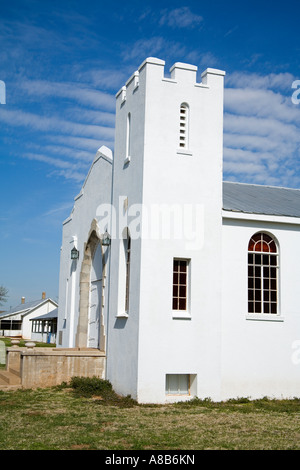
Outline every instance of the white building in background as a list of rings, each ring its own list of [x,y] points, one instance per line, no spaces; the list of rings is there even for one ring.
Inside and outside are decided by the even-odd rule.
[[[0,336],[15,337],[20,337],[24,339],[31,339],[37,341],[50,342],[49,333],[54,333],[52,330],[52,324],[42,322],[37,320],[37,317],[48,315],[56,310],[57,310],[58,304],[50,298],[47,298],[44,291],[40,300],[26,302],[25,297],[21,297],[21,303],[7,311],[0,313]],[[55,335],[51,334],[51,342],[55,341]],[[46,326],[47,331],[43,331],[45,326]],[[53,312],[50,317],[53,318]]]
[[[58,326],[58,347],[100,348],[106,352],[106,376],[118,393],[132,396],[140,402],[160,403],[194,397],[220,400],[237,397],[300,397],[300,289],[300,190],[222,182],[224,72],[209,68],[201,76],[201,82],[197,81],[197,67],[177,62],[171,69],[170,78],[165,76],[164,61],[148,57],[116,96],[116,122],[114,155],[106,146],[99,149],[69,218],[64,222],[61,256]],[[71,260],[71,251],[74,247],[79,257]]]

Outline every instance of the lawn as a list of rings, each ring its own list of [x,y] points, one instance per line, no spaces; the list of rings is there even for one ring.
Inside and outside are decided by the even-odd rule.
[[[117,397],[112,390],[100,390],[95,387],[87,393],[72,383],[58,387],[34,390],[20,390],[0,392],[0,450],[174,450],[282,450],[300,450],[300,399],[278,401],[267,399],[252,401],[246,399],[234,400],[222,403],[213,403],[209,400],[194,400],[190,403],[183,403],[164,405],[138,405],[133,399]]]

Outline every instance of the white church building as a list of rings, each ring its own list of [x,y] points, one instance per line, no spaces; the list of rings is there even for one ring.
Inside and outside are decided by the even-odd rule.
[[[147,58],[116,95],[115,152],[103,146],[98,151],[68,219],[64,221],[61,253],[57,348],[98,348],[106,353],[106,369],[103,377],[109,380],[118,394],[130,395],[141,403],[158,403],[208,397],[216,401],[240,397],[300,397],[300,235],[300,190],[238,183],[223,182],[222,168],[223,152],[223,113],[224,71],[209,68],[201,74],[201,82],[197,82],[197,66],[176,62],[166,77],[165,62],[156,58]]]

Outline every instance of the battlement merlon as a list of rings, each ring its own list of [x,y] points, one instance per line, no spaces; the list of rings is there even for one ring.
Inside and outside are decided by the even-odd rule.
[[[120,89],[116,95],[117,100],[121,95],[122,102],[126,100],[126,95],[127,89],[133,86],[134,89],[138,88],[141,77],[146,68],[151,67],[151,79],[169,81],[174,83],[183,82],[206,88],[218,86],[223,86],[223,79],[225,75],[225,71],[211,68],[207,68],[201,75],[202,82],[197,84],[197,73],[198,67],[194,65],[178,62],[173,65],[170,69],[171,78],[166,78],[164,74],[165,66],[165,61],[152,57],[147,58],[127,81],[125,85]]]

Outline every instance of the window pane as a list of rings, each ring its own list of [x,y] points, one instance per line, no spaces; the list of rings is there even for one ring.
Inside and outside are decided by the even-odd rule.
[[[264,301],[269,301],[269,291],[264,291]]]
[[[255,255],[255,263],[256,265],[260,265],[261,263],[261,255]]]
[[[264,303],[264,313],[270,313],[269,308],[269,303]]]
[[[180,272],[185,273],[186,273],[187,265],[186,261],[180,261]]]
[[[268,267],[264,267],[263,270],[263,274],[264,278],[269,278],[270,276],[270,271]]]
[[[271,312],[272,314],[276,314],[277,312],[277,304],[275,303],[271,303]]]
[[[270,276],[272,279],[276,278],[276,273],[277,275],[276,270],[277,272],[276,268],[271,268],[270,271]]]
[[[260,289],[261,287],[261,279],[259,278],[255,278],[255,289]]]
[[[260,252],[264,250],[262,248],[262,244],[261,242],[257,242],[254,247],[254,249],[256,252]]]
[[[261,313],[261,303],[259,302],[255,302],[255,313]]]
[[[272,302],[276,302],[277,300],[277,293],[276,291],[272,291],[270,292],[271,296],[271,300]]]
[[[270,256],[268,255],[263,255],[263,264],[265,265],[269,265],[270,263]]]
[[[180,286],[179,289],[179,297],[181,297],[185,298],[186,296],[186,286]]]

